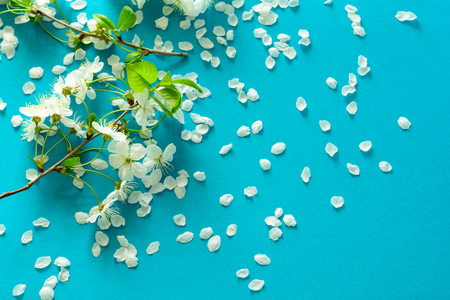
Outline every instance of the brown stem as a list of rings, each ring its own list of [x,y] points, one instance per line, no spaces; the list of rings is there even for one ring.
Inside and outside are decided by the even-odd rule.
[[[110,42],[110,40],[106,37],[90,33],[84,31],[74,27],[45,13],[40,10],[33,7],[35,9],[36,13],[46,17],[64,26],[80,33],[84,36],[88,36],[104,40]],[[160,51],[148,48],[142,47],[142,48],[131,43],[121,40],[115,40],[117,43],[125,45],[136,49],[140,49],[147,54],[151,53],[155,54],[159,54],[171,56],[175,56],[186,57],[188,53],[181,52],[183,53],[172,52]]]
[[[43,177],[52,172],[53,171],[66,160],[73,156],[80,149],[89,142],[101,134],[97,133],[99,134],[96,134],[90,138],[85,139],[81,144],[74,149],[63,158],[51,167],[44,172],[39,174],[36,178],[23,187],[14,191],[8,192],[6,192],[0,195],[0,199],[10,196],[28,189]],[[123,117],[130,111],[124,111],[113,123],[114,125]]]

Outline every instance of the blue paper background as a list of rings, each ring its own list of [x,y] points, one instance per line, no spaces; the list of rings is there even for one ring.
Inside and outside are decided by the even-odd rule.
[[[136,33],[151,48],[156,34],[173,42],[176,51],[178,42],[189,41],[195,46],[187,58],[147,56],[160,70],[171,70],[173,74],[199,73],[199,83],[212,91],[211,98],[195,100],[193,112],[212,118],[216,124],[198,145],[182,141],[179,133],[184,128],[195,129],[187,113],[185,126],[168,119],[153,134],[163,148],[172,141],[178,147],[173,161],[176,170],[185,169],[190,175],[199,170],[206,173],[206,182],[196,182],[191,175],[185,199],[180,201],[169,191],[156,195],[152,202],[152,213],[142,219],[136,217],[137,205],[124,205],[121,211],[127,221],[126,227],[109,229],[110,243],[98,258],[92,257],[91,250],[97,228],[94,224],[81,226],[75,222],[74,212],[87,211],[96,203],[89,189],[77,190],[70,179],[52,173],[27,191],[0,201],[0,224],[6,225],[6,233],[0,237],[0,299],[10,299],[14,285],[24,283],[28,288],[22,299],[35,299],[45,280],[60,271],[53,265],[39,272],[33,268],[39,256],[66,257],[71,261],[70,280],[55,287],[55,299],[410,299],[450,299],[449,196],[450,140],[448,131],[449,105],[449,33],[447,28],[450,5],[448,1],[353,1],[348,3],[337,0],[329,7],[318,1],[300,1],[300,7],[274,10],[280,16],[274,27],[262,26],[256,19],[243,23],[241,15],[258,1],[247,1],[243,8],[236,10],[239,21],[232,44],[237,50],[236,59],[225,56],[225,47],[216,44],[211,52],[222,60],[217,70],[200,59],[201,48],[196,41],[194,27],[184,31],[177,25],[184,18],[172,12],[167,31],[155,30],[154,19],[161,17],[162,1],[150,1],[144,7],[144,22],[125,35],[129,41]],[[2,54],[0,96],[9,105],[0,114],[2,128],[1,193],[26,185],[25,170],[34,167],[25,154],[32,154],[34,145],[20,140],[20,129],[11,127],[10,119],[25,102],[33,102],[36,95],[48,91],[55,77],[50,71],[70,50],[44,33],[37,24],[14,25],[19,41],[16,56],[10,61]],[[289,34],[298,55],[292,62],[281,54],[271,72],[264,65],[268,47],[253,37],[253,29],[265,27],[274,40],[279,33]],[[284,236],[277,242],[270,241],[264,220],[279,207],[296,217],[297,228],[281,227]],[[139,266],[129,270],[124,264],[115,262],[113,254],[119,247],[116,235],[124,235],[138,250]],[[358,76],[357,93],[344,98],[340,91],[350,72],[356,73],[359,54],[366,56],[372,71],[364,77]],[[260,100],[243,105],[237,101],[237,94],[228,88],[227,81],[236,77],[259,92]],[[105,14],[115,20],[126,1],[91,1],[83,12]],[[222,247],[215,253],[210,253],[198,234],[203,227],[210,227],[222,237]],[[367,34],[364,38],[355,36],[344,8],[347,3],[356,6]],[[44,77],[37,81],[34,96],[23,96],[22,85],[29,80],[28,70],[36,65],[45,68]],[[206,20],[207,36],[213,41],[212,27],[220,25],[230,30],[225,15],[212,9],[200,17]],[[238,138],[236,132],[241,125],[248,126],[261,119],[265,127],[259,135]],[[93,173],[83,176],[104,197],[112,190],[109,183]],[[89,47],[87,56],[91,61],[98,53],[105,63],[104,71],[111,71],[105,60],[113,53],[118,53],[123,61],[126,53],[117,47],[101,52]],[[308,47],[299,46],[297,33],[300,28],[310,31],[312,44]],[[417,21],[400,23],[394,16],[400,10],[415,12]],[[265,288],[256,294],[246,287],[252,279],[266,280]],[[190,244],[178,244],[175,237],[187,230],[196,233]],[[252,257],[259,253],[267,254],[273,261],[269,266],[258,266]],[[286,142],[287,150],[280,156],[271,155],[270,148],[276,142]],[[31,221],[43,216],[51,221],[49,229],[34,228]],[[330,206],[330,198],[337,195],[344,196],[345,204],[339,211]],[[182,212],[188,220],[185,228],[176,227],[171,217]],[[161,241],[160,251],[151,257],[144,252],[152,241]],[[328,141],[340,148],[338,154],[332,159],[323,151]],[[219,205],[219,197],[227,193],[234,194],[235,201],[228,207]],[[258,187],[258,195],[251,200],[243,196],[243,189],[251,185]],[[396,122],[401,115],[413,122],[410,131],[403,131]],[[305,185],[299,177],[304,166],[311,167],[311,182]],[[294,106],[299,96],[306,98],[309,107],[301,114]],[[31,244],[21,245],[21,235],[30,228],[35,236]],[[371,140],[374,148],[364,155],[357,146],[364,140]],[[272,161],[272,170],[264,173],[258,164],[261,157]],[[346,167],[347,162],[360,166],[361,176],[351,176]],[[389,173],[382,173],[377,164],[383,160],[390,162],[394,170]],[[355,116],[350,116],[344,108],[355,99],[359,109]],[[75,21],[78,13],[70,10],[69,2],[60,1],[70,20]],[[88,105],[109,110],[104,95]],[[230,239],[225,233],[227,225],[237,223],[238,233]],[[251,271],[248,279],[237,279],[235,272],[243,267]],[[338,80],[338,90],[331,90],[324,83],[329,76]],[[322,133],[318,120],[329,120],[332,132]],[[234,143],[230,153],[225,156],[218,155],[221,145]],[[13,24],[13,16],[0,15],[6,26]],[[59,37],[64,35],[46,23]],[[54,154],[63,155],[62,145]],[[76,61],[67,71],[79,66]]]

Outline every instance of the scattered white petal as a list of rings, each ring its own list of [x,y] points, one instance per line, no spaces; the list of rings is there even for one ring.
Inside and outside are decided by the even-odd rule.
[[[164,15],[167,16],[171,13],[172,13],[173,9],[171,6],[167,6],[167,5],[163,7],[163,11],[162,9]],[[204,25],[204,20],[197,20],[199,21],[203,21],[203,25],[202,26]]]
[[[359,67],[357,70],[357,71],[360,76],[364,76],[365,75],[370,71],[370,67],[366,67],[368,66],[364,67]]]
[[[109,241],[109,237],[104,233],[101,231],[97,231],[95,235],[95,239],[97,244],[104,247],[108,245]]]
[[[33,225],[36,226],[34,227],[41,226],[46,228],[49,227],[50,223],[47,219],[41,217],[41,218],[36,219],[38,220],[33,221]]]
[[[217,236],[214,236],[208,240],[207,246],[210,252],[213,252],[219,249],[221,245],[221,240],[220,236],[216,235]]]
[[[26,95],[31,94],[36,90],[35,85],[31,82],[29,81],[25,83],[23,87],[23,91]]]
[[[272,227],[274,228],[270,229],[269,234],[269,238],[274,241],[277,241],[282,235],[282,231],[277,227]]]
[[[237,26],[238,22],[238,19],[236,15],[234,14],[230,15],[228,17],[228,23],[229,25],[234,27]]]
[[[207,228],[202,229],[200,233],[200,238],[204,240],[208,239],[212,236],[213,232],[212,228],[211,227],[207,227]]]
[[[292,214],[288,214],[284,216],[283,220],[286,225],[286,226],[291,227],[295,227],[297,223],[295,219]]]
[[[328,0],[324,2],[325,5],[333,3],[332,2],[332,0]]]
[[[280,218],[283,214],[283,209],[281,208],[277,208],[275,211],[275,216],[276,218]]]
[[[51,257],[49,256],[43,256],[38,258],[35,264],[35,268],[37,269],[41,269],[47,267],[51,262]]]
[[[296,106],[299,111],[303,111],[307,106],[307,104],[305,100],[303,99],[305,98],[299,97],[296,102]]]
[[[89,216],[87,213],[82,212],[78,212],[76,213],[75,214],[76,222],[81,225],[87,224],[90,222],[86,219],[90,217]]]
[[[188,51],[193,49],[193,45],[191,43],[187,42],[179,42],[178,45],[179,49],[184,51]]]
[[[187,130],[183,130],[181,133],[181,138],[186,141],[191,140],[192,135],[191,131]]]
[[[8,103],[3,102],[3,101],[0,97],[0,111],[4,110],[6,108],[7,104]]]
[[[347,167],[349,171],[352,175],[358,175],[360,174],[360,170],[358,166],[357,165],[353,165],[349,163],[347,163]]]
[[[98,257],[101,253],[101,247],[96,243],[95,242],[92,248],[92,252],[94,257]]]
[[[146,251],[147,254],[150,255],[151,255],[159,251],[160,246],[160,242],[158,241],[151,243],[148,247]]]
[[[320,122],[319,120],[319,124],[322,131],[325,132],[330,130],[331,126],[329,122],[325,120],[321,120]]]
[[[42,77],[44,72],[43,68],[41,67],[34,67],[29,70],[29,72],[30,78],[34,79],[38,79]]]
[[[226,39],[229,41],[233,41],[234,37],[234,31],[232,30],[228,30],[226,34]]]
[[[342,95],[346,96],[350,93],[354,93],[356,90],[354,86],[352,85],[345,85],[342,89]]]
[[[243,22],[244,21],[248,21],[252,19],[254,14],[253,10],[251,10],[247,12],[244,11],[242,15]]]
[[[230,150],[232,148],[233,144],[229,144],[224,146],[223,146],[219,152],[219,153],[223,155],[227,154]]]
[[[344,9],[348,12],[357,12],[357,8],[353,6],[349,5],[346,5]]]
[[[50,277],[45,281],[43,286],[46,287],[53,289],[55,288],[58,282],[58,281],[57,277],[53,275],[53,276]]]
[[[410,121],[406,118],[405,117],[401,117],[398,119],[398,123],[401,128],[405,130],[409,130],[409,129],[411,125]]]
[[[259,291],[264,287],[264,283],[266,283],[262,280],[255,279],[251,281],[248,286],[250,290],[257,291]]]
[[[372,145],[371,141],[365,141],[361,143],[360,143],[359,147],[362,151],[367,152],[372,146]]]
[[[52,73],[55,75],[59,75],[65,72],[66,71],[66,67],[57,65],[54,68],[53,66]]]
[[[331,198],[331,204],[336,208],[340,208],[344,204],[344,200],[343,197],[339,196],[335,196]]]
[[[17,127],[21,125],[23,122],[23,118],[19,115],[14,115],[11,120],[11,123],[13,127]]]
[[[411,21],[416,19],[417,17],[414,13],[410,12],[401,11],[397,12],[396,16],[395,16],[398,20],[402,22],[405,21]]]
[[[338,153],[338,148],[334,145],[331,143],[327,143],[326,147],[325,149],[328,154],[329,154],[332,158],[337,151]]]
[[[140,217],[145,217],[147,215],[151,212],[151,206],[145,205],[141,205],[141,206],[137,211],[137,216]],[[151,189],[150,192],[152,192],[152,195],[160,191],[153,191]],[[153,190],[153,187],[152,188]]]
[[[355,86],[357,84],[357,80],[356,76],[352,73],[350,73],[349,76],[349,83],[351,86]]]
[[[196,37],[197,39],[201,39],[206,32],[207,32],[206,28],[203,27],[203,28],[198,29],[196,32]]]
[[[77,0],[73,2],[70,5],[71,8],[75,10],[80,10],[86,7],[87,3],[86,1],[82,0]]]
[[[301,177],[304,182],[307,183],[309,182],[311,175],[309,167],[305,167],[302,172]]]
[[[225,36],[225,29],[221,26],[214,26],[213,30],[213,34],[215,34],[217,36]]]
[[[263,25],[269,26],[274,24],[277,20],[278,19],[278,15],[274,12],[270,10],[267,15],[264,15],[264,16],[260,14],[258,17],[258,21]]]
[[[232,224],[227,227],[227,232],[226,230],[227,235],[231,237],[232,236],[234,236],[237,232],[237,226],[236,224]]]
[[[258,254],[254,256],[255,261],[259,264],[265,266],[265,265],[269,265],[271,262],[270,258],[267,255],[263,254]]]
[[[265,63],[267,68],[270,70],[271,69],[274,67],[276,62],[275,61],[274,59],[270,54],[266,59]]]
[[[277,227],[281,226],[282,223],[281,222],[277,217],[273,216],[270,216],[265,219],[265,223],[269,226]]]
[[[198,171],[193,174],[194,178],[198,181],[204,181],[206,177],[204,172],[200,172]]]
[[[201,19],[197,20],[194,23],[194,28],[197,29],[204,26],[205,24],[205,20]]]
[[[24,284],[19,284],[15,286],[13,290],[13,296],[16,297],[21,295],[25,292],[26,288],[26,285]]]
[[[226,50],[226,53],[228,57],[233,58],[236,56],[236,49],[234,47],[228,46]]]
[[[272,44],[272,37],[271,39],[270,35],[266,34],[264,34],[263,38],[262,36],[262,41],[265,46],[268,46]]]
[[[259,163],[260,163],[261,167],[264,171],[272,169],[271,168],[271,164],[269,160],[265,159],[261,159]]]
[[[235,198],[230,194],[226,194],[220,197],[220,204],[224,206],[229,206],[233,200]]]
[[[254,197],[257,193],[258,192],[256,187],[252,186],[250,186],[244,189],[244,194],[249,197]]]
[[[62,267],[61,266],[61,270],[59,274],[58,275],[58,280],[61,282],[66,282],[68,281],[70,276],[69,272],[66,268]]]
[[[271,153],[277,155],[278,155],[284,152],[286,148],[286,147],[285,143],[280,142],[275,144],[274,144],[271,149]]]
[[[232,2],[232,6],[236,8],[237,9],[243,6],[244,4],[244,0],[233,0]]]
[[[0,235],[3,235],[6,229],[4,225],[2,224],[0,224]]]
[[[220,63],[220,59],[217,57],[212,57],[211,62],[212,65],[215,69]]]
[[[97,170],[103,170],[108,168],[108,163],[106,161],[96,158],[91,164],[92,167]]]
[[[202,140],[202,135],[195,130],[191,132],[191,138],[192,142],[197,143],[197,144],[201,142]]]
[[[236,276],[239,278],[244,278],[248,277],[249,273],[249,270],[247,269],[240,269],[242,270],[238,270],[236,273]]]
[[[287,50],[283,51],[283,54],[287,57],[292,60],[293,59],[295,58],[297,53],[295,49],[293,47],[289,47]]]
[[[250,128],[246,126],[242,126],[238,129],[237,133],[239,137],[244,137],[249,135],[250,133]]]
[[[22,244],[26,244],[30,243],[33,239],[33,237],[32,230],[28,230],[30,231],[25,232],[22,236],[21,240]]]
[[[263,126],[262,121],[258,120],[259,121],[255,121],[252,125],[252,132],[253,134],[257,134],[262,130]]]
[[[73,63],[75,53],[74,52],[70,52],[72,53],[69,53],[64,57],[63,62],[64,65],[69,65]]]
[[[189,29],[191,25],[191,21],[189,20],[183,20],[185,21],[181,21],[180,24],[180,29],[181,27],[184,31],[185,30]]]
[[[69,260],[67,258],[63,257],[58,257],[56,260],[55,258],[54,265],[61,267],[69,267],[71,265]]]
[[[177,237],[177,242],[182,243],[188,243],[193,239],[194,235],[192,232],[188,232],[188,231],[182,234]]]
[[[250,88],[247,93],[247,96],[250,101],[254,102],[258,100],[259,98],[258,92],[255,89],[251,88]]]
[[[353,115],[357,112],[358,108],[356,103],[357,102],[353,101],[346,107],[347,112]]]
[[[379,163],[379,165],[380,169],[384,172],[390,172],[392,170],[392,166],[387,162],[385,161],[383,161]]]
[[[327,85],[332,89],[336,89],[337,85],[337,81],[333,78],[329,77],[326,81]]]
[[[39,296],[41,297],[41,300],[52,300],[54,297],[54,290],[52,288],[44,286],[44,288],[43,286],[39,292]]]
[[[177,226],[185,226],[186,224],[186,219],[184,215],[182,214],[177,214],[179,215],[175,215],[173,218],[174,221]]]
[[[155,21],[156,28],[158,28],[162,30],[166,30],[166,29],[168,25],[168,18],[164,16],[156,20]]]
[[[255,38],[261,38],[268,32],[262,28],[257,28],[253,31]]]
[[[211,41],[210,39],[202,37],[203,38],[198,39],[198,41],[201,47],[205,49],[211,49],[215,46],[214,45]]]
[[[206,50],[202,52],[201,55],[202,60],[210,62],[208,61],[211,61],[212,57],[211,53]]]

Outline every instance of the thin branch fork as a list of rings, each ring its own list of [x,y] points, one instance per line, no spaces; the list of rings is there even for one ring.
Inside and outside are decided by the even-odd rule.
[[[36,13],[46,17],[64,26],[80,33],[84,36],[87,36],[92,37],[110,42],[111,42],[109,39],[103,36],[98,35],[86,32],[68,24],[49,15],[40,10],[33,7],[34,10],[35,8]],[[172,56],[187,57],[187,53],[183,52],[182,53],[172,52],[160,51],[148,48],[142,47],[142,48],[126,41],[122,40],[115,39],[114,41],[120,44],[137,49],[140,49],[144,52],[148,54],[150,53],[157,54]]]
[[[65,161],[73,156],[80,149],[85,145],[97,137],[102,134],[97,133],[90,138],[86,138],[83,142],[74,149],[63,158],[51,167],[42,173],[39,174],[35,179],[31,181],[23,187],[14,191],[8,192],[6,192],[0,195],[0,199],[10,196],[28,189],[32,186],[43,177],[52,172]],[[130,111],[124,111],[113,123],[114,125],[123,117]]]

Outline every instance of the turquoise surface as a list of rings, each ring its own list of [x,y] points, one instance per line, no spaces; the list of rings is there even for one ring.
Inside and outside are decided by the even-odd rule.
[[[449,199],[450,139],[448,128],[450,94],[448,90],[450,35],[447,29],[450,6],[449,1],[335,1],[330,7],[319,1],[300,1],[300,7],[274,10],[280,16],[274,26],[262,26],[255,17],[247,23],[240,16],[258,1],[248,1],[237,11],[239,23],[235,29],[228,26],[227,16],[212,9],[200,17],[206,20],[207,36],[213,41],[212,28],[219,25],[235,30],[234,41],[229,44],[237,49],[236,59],[228,59],[224,46],[216,44],[210,52],[222,60],[217,70],[199,58],[203,50],[196,41],[194,26],[185,31],[179,28],[180,15],[172,12],[166,32],[155,28],[153,21],[161,16],[162,1],[148,1],[144,7],[144,21],[123,36],[130,41],[136,33],[151,48],[156,35],[173,42],[176,51],[178,42],[189,41],[195,46],[187,58],[147,56],[158,68],[175,74],[198,73],[198,83],[212,90],[211,98],[195,100],[193,112],[209,117],[216,123],[200,144],[181,141],[180,130],[195,128],[187,113],[185,126],[169,118],[153,134],[162,148],[172,142],[178,147],[173,162],[175,170],[185,169],[191,176],[185,199],[179,200],[169,190],[154,196],[151,213],[146,218],[137,218],[137,205],[121,205],[121,213],[126,219],[126,226],[105,231],[111,240],[97,259],[90,253],[98,227],[92,224],[82,226],[75,223],[74,212],[87,211],[96,203],[89,189],[77,190],[71,180],[55,173],[44,178],[29,190],[0,201],[0,222],[7,230],[0,238],[0,299],[12,299],[12,288],[21,282],[28,287],[22,299],[36,299],[45,279],[60,272],[54,264],[40,271],[33,268],[39,256],[64,256],[71,261],[70,280],[55,287],[55,299],[450,299],[450,210]],[[50,71],[71,49],[52,39],[36,24],[13,25],[13,16],[2,14],[3,26],[12,25],[19,40],[16,56],[10,61],[3,54],[0,64],[0,97],[9,105],[0,115],[2,125],[0,192],[18,189],[26,184],[25,171],[34,165],[25,155],[34,153],[34,144],[20,140],[21,129],[11,127],[10,120],[26,102],[33,102],[36,94],[48,92],[56,77]],[[281,54],[270,72],[264,64],[269,49],[253,36],[253,29],[264,27],[274,40],[279,33],[289,34],[298,57],[291,61]],[[277,206],[296,217],[297,228],[282,226],[283,236],[277,243],[270,240],[264,218],[273,215]],[[138,250],[139,265],[134,270],[114,260],[118,235],[124,235]],[[339,90],[347,84],[349,72],[356,74],[358,55],[366,56],[371,70],[365,77],[358,76],[357,92],[345,98]],[[123,6],[131,1],[90,1],[83,12],[105,14],[115,20]],[[234,77],[259,92],[260,100],[242,105],[226,82]],[[367,36],[363,38],[355,36],[344,7],[347,3],[357,7]],[[220,250],[211,254],[198,232],[205,227],[210,227],[223,239]],[[36,92],[30,96],[23,95],[22,86],[29,79],[28,70],[36,65],[45,68],[43,79],[35,80]],[[94,174],[86,174],[84,178],[104,197],[112,190],[109,182]],[[99,54],[109,73],[106,59],[115,52],[124,60],[126,52],[116,47],[101,52],[87,46],[87,59],[92,60]],[[240,139],[235,132],[243,125],[250,126],[255,120],[262,120],[264,128],[259,134]],[[110,107],[105,94],[88,103],[92,108],[107,112]],[[412,11],[419,17],[413,22],[399,22],[395,17],[397,11]],[[308,47],[298,45],[298,29],[308,29],[312,44]],[[178,244],[175,237],[187,230],[196,235],[190,244]],[[265,287],[259,292],[251,292],[247,286],[252,279],[265,279]],[[275,142],[286,142],[286,152],[276,157],[269,152]],[[257,253],[267,254],[273,262],[267,266],[257,265],[253,257]],[[185,228],[176,227],[171,217],[182,212],[188,220]],[[144,250],[154,240],[162,243],[159,252],[149,257]],[[227,193],[234,194],[234,201],[228,208],[219,205],[219,197]],[[32,222],[41,216],[51,221],[50,228],[34,228]],[[20,243],[21,234],[33,229],[34,240],[25,246]],[[409,131],[402,130],[396,122],[403,115],[413,123]],[[337,210],[330,203],[331,196],[343,196],[346,204]],[[340,149],[333,159],[329,157],[324,149],[329,141]],[[256,186],[259,194],[250,200],[242,193],[247,186]],[[299,176],[306,165],[311,169],[311,181],[305,185]],[[70,20],[75,21],[78,13],[69,9],[70,2],[60,1]],[[302,96],[309,106],[302,114],[295,107],[296,99]],[[264,157],[272,162],[272,170],[263,173],[258,163]],[[357,101],[359,111],[351,117],[345,109],[350,101]],[[369,139],[374,145],[368,153],[361,153],[358,144]],[[358,164],[361,176],[353,176],[347,171],[346,163]],[[394,167],[391,173],[380,172],[379,161],[387,161]],[[324,82],[329,76],[339,81],[337,90],[330,90]],[[329,120],[332,132],[322,133],[318,120]],[[228,224],[237,224],[238,233],[230,238],[225,234]],[[205,171],[207,180],[198,183],[191,175],[196,171]],[[251,275],[246,279],[238,279],[234,272],[247,267]],[[235,146],[225,157],[218,154],[220,147],[230,143]],[[55,161],[65,150],[61,145],[50,160]],[[63,32],[46,23],[52,32],[63,38]],[[79,67],[76,61],[67,71]],[[107,173],[116,176],[111,167]],[[100,147],[100,140],[91,143]]]

